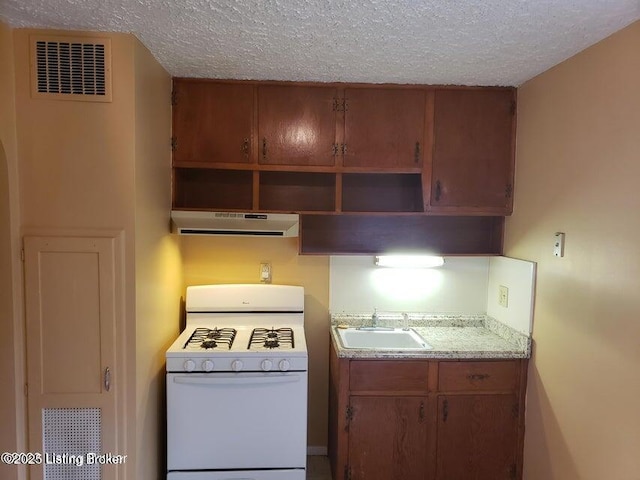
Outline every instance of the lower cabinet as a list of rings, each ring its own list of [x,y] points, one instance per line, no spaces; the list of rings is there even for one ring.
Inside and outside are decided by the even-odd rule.
[[[426,478],[427,464],[424,453],[427,449],[426,406],[427,398],[404,396],[353,396],[350,400],[349,448],[348,452],[349,462],[347,475],[354,479],[383,480],[422,480]]]
[[[524,427],[524,405],[527,359],[455,361],[417,359],[413,360],[374,360],[338,358],[332,346],[330,369],[330,403],[329,452],[334,480],[517,480],[522,478],[522,454]]]
[[[438,397],[437,448],[437,459],[436,480],[478,480],[482,479],[509,480],[517,478],[517,462],[518,398],[513,394],[488,394],[486,395],[443,395]]]

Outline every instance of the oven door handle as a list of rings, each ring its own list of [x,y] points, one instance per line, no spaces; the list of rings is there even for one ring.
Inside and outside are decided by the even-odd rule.
[[[178,384],[193,385],[208,385],[212,386],[227,385],[247,385],[270,384],[295,383],[301,381],[301,375],[294,373],[282,374],[269,374],[271,375],[244,373],[246,374],[191,374],[173,377],[173,382]]]

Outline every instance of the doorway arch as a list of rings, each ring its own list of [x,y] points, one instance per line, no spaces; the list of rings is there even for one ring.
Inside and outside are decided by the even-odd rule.
[[[16,380],[15,362],[13,292],[14,294],[12,255],[11,203],[9,184],[9,168],[4,146],[0,140],[0,384],[6,387],[0,391],[0,424],[4,426],[0,431],[0,451],[12,451],[17,448],[16,413],[17,413],[15,392]],[[0,478],[17,479],[15,467],[7,465],[0,465]]]

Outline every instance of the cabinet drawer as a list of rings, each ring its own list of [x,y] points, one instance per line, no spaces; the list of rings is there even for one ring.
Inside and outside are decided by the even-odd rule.
[[[350,362],[350,391],[386,391],[426,393],[428,389],[427,383],[428,375],[428,361],[362,360]]]
[[[483,362],[439,362],[439,372],[438,383],[440,391],[515,391],[517,387],[518,373],[518,361],[491,361]]]

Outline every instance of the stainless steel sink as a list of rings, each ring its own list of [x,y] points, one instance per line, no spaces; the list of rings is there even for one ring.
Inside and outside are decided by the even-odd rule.
[[[431,349],[432,347],[416,332],[412,329],[388,328],[368,328],[335,328],[338,334],[344,347],[348,349],[370,349],[393,350],[408,350]]]

